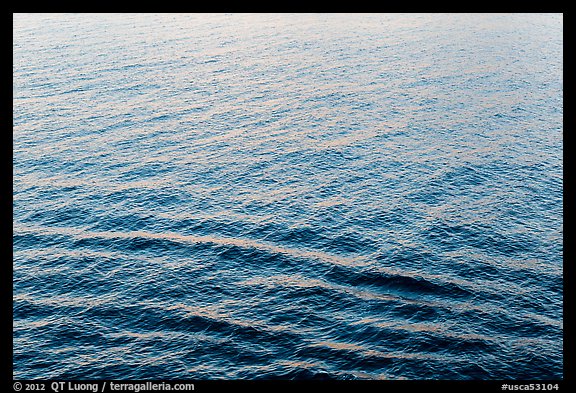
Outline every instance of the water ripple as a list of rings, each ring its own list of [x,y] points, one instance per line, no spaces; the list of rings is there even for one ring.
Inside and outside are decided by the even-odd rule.
[[[15,14],[13,49],[13,366],[16,379],[183,379],[561,379],[563,375],[563,192],[562,17],[554,14],[397,15],[131,14]]]

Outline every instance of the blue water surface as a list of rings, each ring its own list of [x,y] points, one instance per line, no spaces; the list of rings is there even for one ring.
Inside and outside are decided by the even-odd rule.
[[[563,160],[563,23],[561,14],[158,14],[14,14],[13,23],[13,377],[25,379],[310,379],[558,379],[563,377]]]

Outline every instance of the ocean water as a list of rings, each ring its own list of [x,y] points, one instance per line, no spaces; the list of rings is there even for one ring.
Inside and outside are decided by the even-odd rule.
[[[561,14],[121,14],[14,14],[13,19],[13,369],[14,378],[97,379],[559,379],[563,377],[563,22]]]

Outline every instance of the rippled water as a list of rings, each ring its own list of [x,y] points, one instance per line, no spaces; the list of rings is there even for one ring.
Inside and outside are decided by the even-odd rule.
[[[243,379],[266,378],[416,379],[562,379],[563,91],[562,15],[433,14],[203,15],[15,15],[13,21],[13,362],[15,378],[128,378]]]

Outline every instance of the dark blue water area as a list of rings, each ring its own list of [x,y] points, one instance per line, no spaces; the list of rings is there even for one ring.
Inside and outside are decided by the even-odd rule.
[[[223,14],[210,15],[14,14],[13,47],[13,359],[14,379],[450,379],[532,379],[540,381],[563,378],[563,147],[562,14],[465,15]]]

